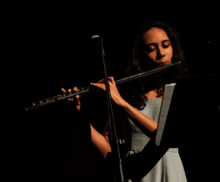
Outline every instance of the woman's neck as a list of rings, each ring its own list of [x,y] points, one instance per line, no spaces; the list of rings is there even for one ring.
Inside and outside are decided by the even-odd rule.
[[[150,75],[147,80],[148,80],[148,83],[147,83],[149,87],[150,91],[153,90],[155,90],[159,88],[163,87],[163,83],[160,81],[162,80],[164,75],[157,73],[156,74]]]
[[[162,78],[160,74],[153,74],[155,75],[151,75],[149,78],[149,83],[148,81],[149,87],[149,91],[144,95],[147,96],[149,98],[162,98],[163,96],[156,97],[158,96],[158,91],[157,93],[158,89],[160,94],[161,90],[162,92],[164,88],[164,85],[160,85],[162,84],[160,81],[161,77]]]
[[[159,96],[158,97],[157,88],[156,90],[152,90],[146,93],[145,96],[150,99],[151,98],[155,99],[159,99],[163,98],[163,95]],[[164,88],[162,87],[161,87],[160,90]]]

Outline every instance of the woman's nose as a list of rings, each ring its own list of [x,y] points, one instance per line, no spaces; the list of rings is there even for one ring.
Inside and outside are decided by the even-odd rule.
[[[161,58],[165,57],[165,54],[163,49],[159,48],[158,47],[156,60],[160,60]]]

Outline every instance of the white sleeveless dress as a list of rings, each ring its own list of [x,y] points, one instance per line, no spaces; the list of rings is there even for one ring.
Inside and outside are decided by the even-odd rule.
[[[150,154],[146,152],[149,149],[143,150],[147,144],[149,145],[150,138],[145,135],[134,123],[130,118],[128,118],[131,129],[131,149],[127,153],[125,160],[125,164],[124,168],[126,168],[125,172],[127,177],[126,178],[127,182],[187,182],[187,180],[183,166],[178,152],[178,148],[170,148],[163,156],[158,158],[159,161],[155,163],[154,167],[151,167],[148,171],[144,172],[145,168],[147,171],[148,161],[156,155],[156,151],[154,154],[154,149],[152,151]],[[146,106],[141,112],[152,119],[158,122],[159,113],[162,99],[148,99],[146,102]],[[152,143],[151,148],[154,148],[152,141]]]

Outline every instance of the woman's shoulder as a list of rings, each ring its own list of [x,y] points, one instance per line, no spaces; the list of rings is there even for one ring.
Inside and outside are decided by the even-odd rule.
[[[162,99],[163,97],[163,95],[162,95],[158,97],[158,93],[154,91],[151,91],[145,94],[145,96],[149,99]]]

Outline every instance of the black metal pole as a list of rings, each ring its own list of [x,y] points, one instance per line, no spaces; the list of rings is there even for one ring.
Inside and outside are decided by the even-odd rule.
[[[112,153],[118,155],[113,155],[113,157],[117,156],[118,168],[117,167],[119,173],[120,179],[121,182],[124,182],[124,175],[122,162],[120,154],[120,150],[119,148],[118,141],[115,124],[113,112],[111,100],[111,96],[108,79],[106,68],[106,66],[104,58],[105,55],[103,45],[103,37],[100,37],[101,44],[101,48],[102,54],[101,52],[103,62],[104,74],[105,83],[106,87],[107,100],[108,112],[109,116],[110,134],[110,144],[112,149]],[[118,180],[114,178],[115,176],[117,179],[117,169],[113,175],[113,178],[114,180]],[[113,167],[115,167],[114,165]]]

